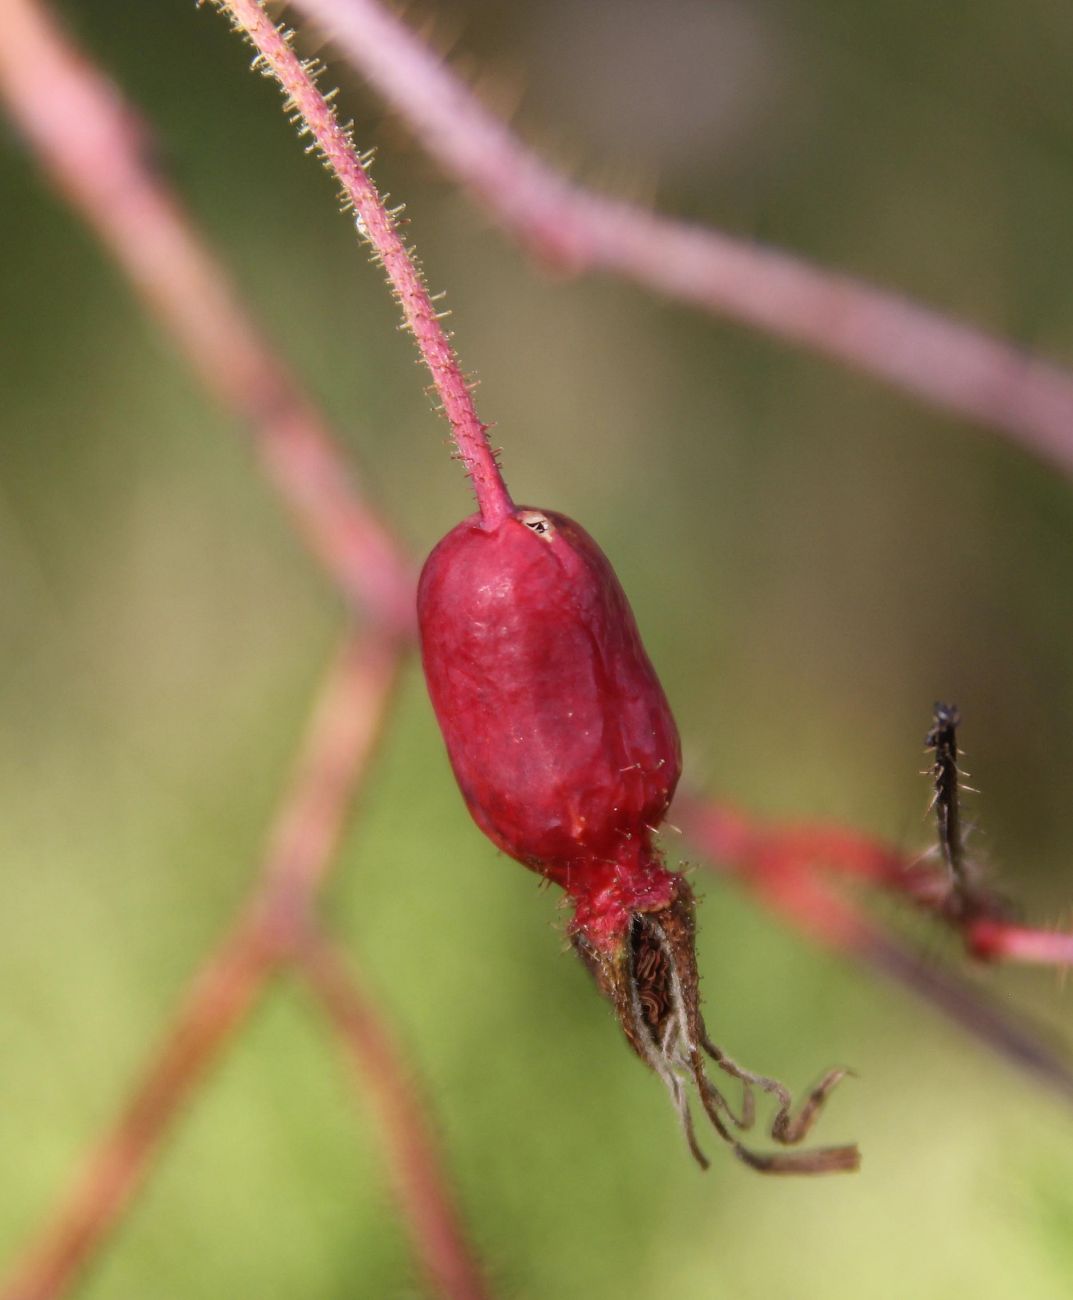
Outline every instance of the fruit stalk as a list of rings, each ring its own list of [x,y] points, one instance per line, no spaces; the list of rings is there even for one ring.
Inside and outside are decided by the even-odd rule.
[[[253,64],[277,81],[285,97],[285,107],[339,183],[345,207],[353,210],[357,229],[383,266],[403,314],[405,328],[413,335],[449,424],[457,450],[473,485],[483,526],[493,526],[514,507],[487,436],[488,427],[478,417],[472,395],[472,384],[464,375],[437,308],[424,281],[415,250],[401,236],[401,207],[390,211],[368,173],[372,154],[358,155],[350,127],[339,123],[329,95],[318,90],[319,61],[300,59],[291,46],[292,33],[275,25],[259,0],[213,0],[258,51]]]

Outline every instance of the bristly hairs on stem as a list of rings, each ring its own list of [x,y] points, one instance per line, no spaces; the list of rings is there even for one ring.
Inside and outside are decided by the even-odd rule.
[[[673,219],[575,184],[525,146],[515,133],[477,98],[461,77],[383,0],[292,0],[292,5],[337,45],[339,52],[396,111],[437,166],[463,186],[523,248],[569,273],[611,272],[645,288],[857,368],[924,401],[996,430],[1073,477],[1073,375],[1069,370],[886,290],[813,264],[785,251],[705,226]]]
[[[321,67],[317,60],[302,61],[290,46],[293,32],[272,22],[259,0],[211,0],[256,49],[253,66],[277,81],[284,93],[284,108],[303,135],[312,136],[311,151],[315,151],[340,183],[345,207],[353,210],[356,228],[383,266],[403,314],[406,329],[412,333],[431,377],[462,461],[471,480],[484,527],[493,528],[515,509],[483,424],[477,416],[470,383],[464,375],[427,288],[413,246],[408,247],[399,233],[400,208],[388,209],[368,173],[371,153],[358,155],[351,125],[340,125],[331,102],[334,95],[322,93],[315,84]]]

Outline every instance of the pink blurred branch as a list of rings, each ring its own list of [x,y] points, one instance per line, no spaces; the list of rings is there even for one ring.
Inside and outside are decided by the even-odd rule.
[[[966,941],[973,955],[982,960],[999,960],[1064,967],[1073,965],[1073,935],[1058,929],[1043,930],[982,918],[972,922],[966,929]]]
[[[1064,966],[1073,962],[1073,936],[1017,926],[985,912],[990,900],[981,897],[977,914],[955,898],[949,877],[933,866],[913,861],[890,846],[850,828],[819,824],[768,825],[712,800],[681,794],[674,806],[674,818],[717,871],[729,873],[768,909],[825,949],[856,960],[899,985],[949,1017],[995,1051],[1073,1100],[1073,1070],[1065,1053],[1051,1048],[1037,1030],[999,1011],[981,992],[951,972],[925,966],[886,925],[873,918],[857,896],[838,886],[847,882],[877,887],[941,920],[960,936],[971,956],[984,960],[1017,960]]]
[[[398,670],[401,636],[413,622],[411,566],[360,498],[327,428],[237,301],[224,271],[204,248],[177,200],[155,175],[144,146],[148,135],[108,82],[69,45],[57,26],[32,0],[2,0],[6,40],[0,44],[0,94],[62,193],[94,228],[142,297],[167,326],[211,393],[250,423],[263,461],[299,527],[345,595],[366,605],[379,630],[347,642],[321,696],[289,793],[281,805],[257,886],[237,922],[195,980],[168,1035],[117,1123],[91,1155],[79,1179],[16,1268],[2,1300],[46,1300],[64,1291],[120,1222],[172,1122],[251,1009],[269,977],[282,962],[321,951],[312,909],[317,890],[336,850],[349,806],[375,747]],[[336,1004],[363,1009],[366,1059],[375,1069],[374,1094],[397,1093],[389,1152],[406,1162],[395,1176],[418,1250],[445,1295],[464,1298],[484,1294],[453,1208],[424,1113],[415,1112],[405,1078],[392,1079],[395,1056],[372,1048],[390,1040],[340,966],[328,971]],[[358,1031],[340,1019],[339,1028],[351,1042]]]
[[[367,1095],[378,1117],[378,1129],[386,1150],[386,1163],[395,1184],[396,1195],[414,1239],[414,1249],[437,1293],[463,1300],[482,1300],[490,1294],[465,1242],[465,1234],[446,1183],[434,1133],[426,1118],[429,1109],[410,1080],[384,1020],[348,974],[344,959],[324,937],[313,934],[298,953],[302,968],[356,1066],[355,1079],[361,1092]]]
[[[0,0],[5,39],[0,44],[0,93],[61,191],[92,226],[215,395],[250,424],[260,456],[298,525],[346,597],[367,606],[380,631],[347,643],[323,693],[289,792],[281,805],[258,884],[242,914],[192,986],[158,1054],[52,1221],[21,1262],[1,1300],[46,1300],[64,1290],[120,1221],[171,1125],[282,962],[298,962],[353,1056],[383,1122],[392,1178],[426,1272],[445,1295],[468,1299],[486,1294],[448,1191],[426,1115],[372,1006],[317,928],[312,906],[379,734],[398,668],[399,637],[412,623],[410,564],[355,491],[326,425],[241,308],[224,272],[200,243],[180,205],[147,162],[146,133],[107,81],[76,53],[32,0]],[[432,152],[480,194],[527,244],[577,270],[602,266],[859,364],[919,394],[1000,428],[1069,471],[1073,466],[1073,381],[1065,373],[887,295],[705,231],[688,228],[571,187],[526,153],[403,28],[367,0],[302,0],[304,11],[359,26],[339,38],[364,46],[383,93],[406,101]],[[889,889],[957,925],[975,956],[1069,963],[1073,940],[948,907],[945,884],[864,835],[822,827],[764,828],[716,806],[685,814],[709,853],[732,868],[768,907],[827,945],[899,980],[1006,1054],[1073,1093],[1070,1070],[1024,1029],[1011,1024],[965,987],[921,971],[873,919],[816,868]],[[488,520],[511,505],[456,360],[396,229],[312,78],[252,0],[232,0],[227,6],[251,35],[332,163],[390,272],[444,402]]]
[[[279,946],[292,947],[332,863],[355,798],[361,787],[385,725],[400,670],[401,652],[399,639],[377,630],[347,637],[319,695],[308,728],[308,738],[298,758],[290,786],[282,800],[271,832],[255,906],[278,936]]]
[[[131,281],[136,294],[161,321],[210,393],[251,429],[260,461],[305,539],[348,600],[367,607],[385,626],[409,626],[412,621],[412,578],[409,563],[369,506],[362,502],[343,455],[326,424],[239,301],[229,273],[200,240],[184,207],[151,163],[150,133],[115,87],[72,46],[55,21],[33,0],[2,0],[3,38],[0,42],[0,97],[58,190],[89,225]]]
[[[292,50],[286,33],[273,23],[258,0],[214,0],[258,51],[258,60],[278,82],[285,96],[285,109],[301,121],[303,133],[310,133],[326,165],[337,177],[347,201],[357,215],[360,233],[368,240],[383,265],[450,424],[457,451],[472,482],[484,525],[493,526],[513,510],[513,504],[487,437],[487,427],[478,419],[471,391],[420,272],[414,251],[402,241],[396,216],[386,208],[354,146],[350,131],[341,126],[327,97],[316,86],[315,62],[302,62]]]
[[[815,924],[836,946],[841,924],[839,910],[829,905],[830,893],[825,888],[815,895],[815,874],[822,871],[875,885],[936,917],[960,935],[970,955],[982,960],[1010,960],[1064,966],[1073,964],[1073,935],[1012,924],[1003,914],[1004,906],[992,895],[980,890],[965,894],[942,866],[899,853],[896,849],[851,828],[819,824],[789,824],[783,827],[758,823],[721,804],[685,798],[674,811],[715,860],[763,879],[771,893],[786,898],[800,897],[801,914],[815,915]]]
[[[133,1198],[172,1121],[245,1018],[260,992],[275,959],[258,928],[244,919],[234,928],[195,978],[162,1046],[133,1092],[118,1121],[89,1156],[75,1182],[0,1289],[1,1300],[51,1300],[65,1292],[119,1222]]]
[[[399,658],[391,641],[372,633],[361,640],[348,640],[327,680],[289,790],[283,798],[256,887],[241,915],[193,982],[175,1020],[117,1122],[91,1154],[77,1181],[0,1292],[1,1300],[49,1300],[63,1292],[119,1222],[178,1113],[248,1014],[270,975],[306,933],[313,893],[336,851],[352,798],[370,762],[391,695]]]
[[[1000,339],[894,294],[745,239],[659,215],[574,185],[525,147],[506,125],[483,106],[458,76],[378,0],[294,0],[294,6],[337,44],[341,52],[406,122],[431,157],[488,209],[509,235],[542,259],[571,272],[608,271],[716,315],[725,316],[864,371],[931,404],[998,431],[1062,471],[1073,476],[1073,373]]]

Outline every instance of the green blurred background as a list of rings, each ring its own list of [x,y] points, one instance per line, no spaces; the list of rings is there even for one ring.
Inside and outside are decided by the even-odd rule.
[[[355,79],[338,70],[361,144],[382,146],[376,177],[408,211],[434,289],[447,288],[463,362],[476,369],[516,497],[577,516],[613,557],[679,716],[692,780],[767,815],[839,818],[917,849],[927,842],[921,744],[935,697],[961,704],[982,853],[1031,918],[1055,924],[1071,914],[1073,489],[1008,445],[848,373],[609,281],[559,282],[537,273],[446,185]],[[82,226],[54,199],[5,126],[0,154],[0,872],[0,1258],[22,1244],[121,1100],[194,969],[245,892],[311,698],[343,617],[338,600],[294,538],[236,428],[208,402]],[[400,1034],[429,1093],[469,1223],[503,1297],[1061,1298],[1073,1294],[1073,1113],[924,1007],[793,936],[720,881],[703,882],[701,961],[712,1033],[733,1055],[800,1087],[833,1060],[856,1066],[821,1125],[825,1141],[859,1138],[866,1162],[858,1179],[763,1181],[720,1152],[706,1176],[687,1159],[661,1086],[633,1060],[564,943],[556,900],[480,838],[453,787],[419,676],[413,671],[331,887],[326,910]],[[1073,360],[1073,105],[1068,92],[1073,10],[1044,0],[934,4],[772,0],[595,0],[528,7],[455,0],[436,9],[438,30],[521,99],[518,124],[553,157],[617,189],[895,287],[1064,360]],[[269,84],[247,73],[248,53],[213,12],[181,0],[133,9],[119,0],[73,0],[62,7],[76,32],[155,122],[168,168],[282,347],[340,426],[372,495],[420,553],[471,507],[387,293],[338,211],[331,183],[299,148]],[[407,1296],[421,1294],[371,1130],[334,1045],[301,987],[278,986],[174,1132],[156,1174],[80,1293],[92,1299]],[[1051,971],[979,974],[996,999],[1064,1034],[1070,995]],[[922,961],[957,962],[957,953],[926,927],[910,933]]]

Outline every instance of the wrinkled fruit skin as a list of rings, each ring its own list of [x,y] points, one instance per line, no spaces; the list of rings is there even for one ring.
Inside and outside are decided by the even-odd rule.
[[[576,906],[575,930],[600,952],[622,945],[632,912],[663,908],[677,895],[676,878],[661,867],[652,840],[672,798],[682,768],[679,736],[667,700],[643,647],[629,603],[605,555],[581,527],[558,513],[522,508],[487,530],[476,515],[457,525],[432,551],[420,577],[418,607],[423,659],[429,691],[459,786],[476,823],[504,852],[564,887]]]

